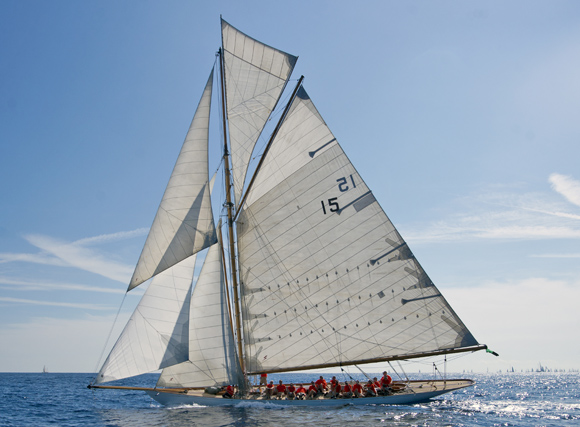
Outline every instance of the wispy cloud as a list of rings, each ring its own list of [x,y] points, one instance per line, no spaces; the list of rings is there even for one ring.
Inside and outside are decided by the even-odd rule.
[[[101,275],[105,277],[125,283],[129,280],[132,271],[131,267],[112,260],[108,259],[98,252],[76,243],[71,243],[63,242],[47,236],[35,235],[30,235],[25,237],[28,242],[49,254],[59,259],[69,266],[74,267],[97,274]]]
[[[580,181],[578,181],[569,176],[554,173],[549,176],[549,181],[552,185],[552,188],[566,198],[570,203],[580,206]]]
[[[572,253],[570,254],[546,254],[530,255],[530,257],[535,258],[580,258],[580,253]]]
[[[102,287],[85,285],[81,284],[61,283],[33,280],[28,280],[16,279],[0,276],[0,286],[5,287],[9,287],[16,290],[33,291],[71,290],[75,291],[124,294],[126,289],[114,289]]]
[[[110,306],[99,305],[93,304],[84,304],[74,303],[56,302],[46,301],[26,299],[6,297],[0,297],[0,301],[3,302],[18,303],[28,305],[56,306],[61,307],[76,308],[88,310],[110,310],[113,308]]]
[[[82,239],[73,242],[73,244],[78,245],[86,245],[97,244],[107,242],[123,240],[141,236],[148,234],[149,228],[141,228],[134,230],[101,235]]]
[[[572,206],[554,198],[553,193],[515,193],[511,191],[495,191],[483,192],[473,196],[456,199],[453,212],[447,217],[430,224],[426,228],[411,230],[404,234],[409,241],[420,242],[463,241],[481,239],[531,240],[544,239],[580,239],[580,214],[574,212],[580,204],[580,182],[562,175],[552,174],[548,179],[557,193],[565,196],[566,200],[572,202]]]
[[[46,253],[38,253],[34,254],[24,253],[0,253],[0,264],[4,263],[13,262],[25,262],[39,264],[59,266],[67,266],[69,265],[58,258]]]
[[[52,237],[39,235],[29,235],[24,238],[42,251],[37,253],[0,253],[0,263],[23,262],[64,267],[73,267],[88,271],[126,284],[132,272],[132,267],[110,259],[94,249],[87,247],[93,245],[128,239],[145,235],[148,231],[147,227],[133,230],[84,238],[73,242],[65,242]]]

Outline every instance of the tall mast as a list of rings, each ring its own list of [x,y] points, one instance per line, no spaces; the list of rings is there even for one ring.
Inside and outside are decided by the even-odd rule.
[[[222,117],[224,141],[224,164],[226,192],[226,205],[228,217],[228,232],[230,252],[230,264],[231,268],[232,284],[234,295],[234,304],[237,342],[240,365],[243,373],[245,373],[245,367],[243,354],[241,328],[241,321],[238,286],[237,275],[237,271],[233,225],[233,204],[231,198],[231,180],[229,152],[228,150],[226,126],[226,110],[225,83],[223,59],[223,50],[219,49],[220,63],[220,75],[222,99]]]

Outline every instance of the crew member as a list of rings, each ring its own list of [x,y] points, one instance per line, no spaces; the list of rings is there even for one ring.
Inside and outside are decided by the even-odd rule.
[[[232,385],[228,385],[226,388],[226,390],[222,397],[225,398],[232,398],[234,395],[234,388]]]
[[[383,376],[380,381],[380,389],[382,394],[386,395],[390,394],[391,390],[390,391],[390,386],[392,383],[392,378],[388,375],[386,371],[383,371]]]
[[[277,399],[281,399],[284,395],[286,392],[286,386],[284,385],[282,380],[280,380],[278,385],[276,387],[275,393],[277,397]]]

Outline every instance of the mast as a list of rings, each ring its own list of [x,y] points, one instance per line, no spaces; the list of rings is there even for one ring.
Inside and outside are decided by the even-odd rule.
[[[219,235],[219,242],[221,242],[220,246],[222,263],[224,270],[224,277],[226,293],[228,312],[230,324],[230,328],[233,336],[236,336],[233,329],[232,312],[230,301],[230,296],[228,283],[226,271],[225,267],[227,262],[223,246],[223,239],[221,229],[221,221],[217,231]]]
[[[222,118],[224,141],[224,163],[226,194],[226,205],[228,216],[228,232],[230,251],[230,261],[232,280],[232,284],[234,295],[234,303],[236,330],[236,337],[237,341],[240,365],[243,373],[245,373],[245,367],[243,353],[241,329],[241,320],[237,274],[233,225],[233,204],[231,200],[231,179],[229,154],[227,142],[226,121],[226,110],[225,83],[223,59],[223,52],[221,48],[219,51],[220,61],[220,76],[222,99]]]

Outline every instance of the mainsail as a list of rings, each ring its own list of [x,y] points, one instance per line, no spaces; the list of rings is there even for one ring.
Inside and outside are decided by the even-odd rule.
[[[188,357],[188,333],[190,296],[196,258],[195,254],[158,275],[153,279],[109,355],[97,376],[96,383],[116,380],[154,371],[169,366],[186,361]]]
[[[227,116],[229,125],[229,133],[233,167],[232,170],[235,200],[239,203],[244,184],[245,176],[253,149],[267,120],[277,103],[298,58],[266,45],[248,36],[222,20],[223,59],[225,72]]]
[[[300,89],[292,107],[266,157],[238,220],[238,232],[246,365],[249,373],[281,371],[366,362],[477,345],[475,340],[425,273],[337,142],[304,90]]]
[[[213,244],[217,241],[211,205],[208,181],[208,146],[209,124],[213,75],[213,70],[209,78],[166,189],[130,283],[128,291],[157,274],[188,257]]]

